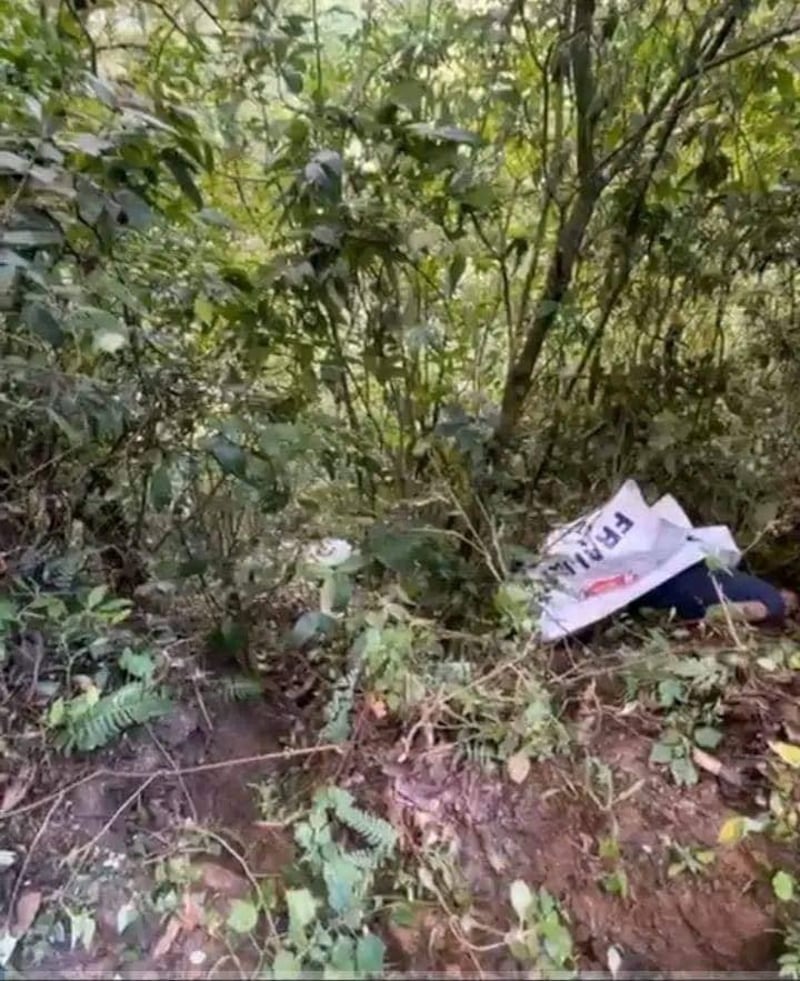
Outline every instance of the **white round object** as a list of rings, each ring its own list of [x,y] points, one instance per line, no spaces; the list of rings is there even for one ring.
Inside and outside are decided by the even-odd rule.
[[[311,546],[306,553],[308,561],[330,568],[338,566],[345,562],[353,553],[353,546],[345,540],[336,538],[327,538]]]

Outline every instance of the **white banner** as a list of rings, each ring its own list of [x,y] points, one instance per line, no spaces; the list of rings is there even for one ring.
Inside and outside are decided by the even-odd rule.
[[[612,614],[689,567],[711,556],[723,567],[734,568],[742,555],[726,525],[694,528],[676,500],[668,494],[651,506],[646,503],[636,482],[629,479],[604,506],[572,523],[557,529],[547,537],[540,564],[528,570],[529,577],[543,586],[544,596],[540,619],[540,636],[543,641],[553,641],[574,633]]]

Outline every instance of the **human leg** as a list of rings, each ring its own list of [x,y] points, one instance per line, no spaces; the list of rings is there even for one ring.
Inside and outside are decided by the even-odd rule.
[[[737,607],[745,618],[754,622],[766,620],[783,620],[787,611],[787,603],[780,591],[759,578],[737,570],[712,572],[704,561],[690,567],[644,596],[636,603],[637,607],[651,607],[657,609],[675,609],[681,619],[694,620],[704,617],[709,607],[717,605],[723,600]]]

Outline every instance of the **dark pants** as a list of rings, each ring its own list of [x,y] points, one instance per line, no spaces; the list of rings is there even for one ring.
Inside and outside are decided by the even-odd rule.
[[[782,620],[786,614],[785,603],[779,591],[766,582],[756,577],[740,571],[711,571],[705,562],[701,562],[680,573],[672,579],[662,584],[635,602],[635,608],[675,609],[681,619],[693,620],[700,619],[705,615],[707,608],[721,602],[714,584],[715,580],[723,598],[732,603],[759,601],[767,607],[769,619]]]

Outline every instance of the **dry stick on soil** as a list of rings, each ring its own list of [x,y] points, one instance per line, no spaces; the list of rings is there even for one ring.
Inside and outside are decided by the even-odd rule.
[[[0,815],[0,822],[37,809],[52,801],[56,800],[93,780],[104,776],[119,779],[134,779],[145,780],[149,783],[158,778],[180,776],[226,768],[276,760],[282,760],[332,751],[342,754],[347,744],[334,744],[330,743],[311,747],[291,749],[245,757],[241,757],[176,769],[159,769],[149,774],[141,771],[115,770],[108,768],[101,768],[38,800]]]
[[[192,675],[191,679],[195,694],[201,713],[208,728],[209,733],[214,731],[214,726],[206,707],[196,675]]]
[[[183,777],[175,761],[163,744],[159,739],[151,726],[147,723],[146,728],[151,738],[174,772],[183,792],[188,804],[192,819],[196,824],[198,821],[198,813],[194,801]]]
[[[48,826],[50,819],[62,800],[65,792],[60,792],[54,799],[52,805],[38,829],[26,852],[20,871],[15,883],[8,905],[8,926],[10,926],[14,916],[14,912],[18,897],[32,856],[36,849],[38,843]]]

